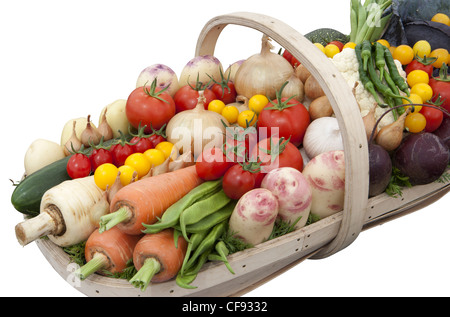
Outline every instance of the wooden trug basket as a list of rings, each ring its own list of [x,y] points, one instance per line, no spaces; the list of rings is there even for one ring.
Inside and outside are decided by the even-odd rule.
[[[41,239],[36,242],[41,251],[57,272],[78,290],[89,296],[239,296],[253,289],[291,267],[308,258],[321,259],[329,256],[349,246],[357,237],[361,231],[427,206],[445,195],[450,189],[450,185],[436,182],[404,189],[402,198],[393,198],[385,194],[368,199],[369,174],[368,145],[358,105],[348,85],[340,73],[324,54],[317,54],[317,48],[301,34],[283,22],[268,16],[245,12],[238,12],[215,17],[207,22],[199,36],[195,55],[214,55],[215,45],[222,30],[229,24],[239,25],[257,30],[265,34],[294,55],[311,73],[317,80],[329,99],[339,124],[343,138],[345,157],[345,203],[342,211],[279,238],[268,241],[250,249],[230,255],[229,262],[236,274],[232,275],[222,263],[207,263],[193,283],[197,289],[185,289],[180,287],[173,281],[150,285],[144,293],[125,280],[110,278],[95,274],[82,281],[73,280],[73,265],[65,252],[50,241]]]

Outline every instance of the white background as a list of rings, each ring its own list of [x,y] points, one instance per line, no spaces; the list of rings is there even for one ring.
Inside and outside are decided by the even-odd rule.
[[[142,69],[156,63],[166,64],[179,75],[182,68],[194,55],[198,34],[208,20],[218,15],[238,11],[248,11],[266,14],[281,20],[303,33],[322,27],[332,27],[345,33],[349,32],[349,0],[284,1],[241,1],[229,0],[225,2],[189,1],[69,1],[2,1],[0,5],[0,99],[2,110],[1,126],[3,138],[2,154],[0,230],[2,250],[0,264],[1,275],[0,296],[85,296],[59,276],[45,259],[34,243],[22,248],[15,239],[14,226],[23,219],[21,214],[14,210],[10,202],[12,190],[11,180],[19,180],[23,172],[23,159],[26,149],[33,140],[41,138],[59,142],[62,128],[69,119],[90,115],[95,123],[104,106],[118,99],[125,99],[134,88],[137,77]],[[326,259],[305,261],[282,275],[251,292],[247,296],[450,296],[449,206],[450,200],[448,195],[435,204],[402,218],[364,232],[346,249]],[[259,52],[260,34],[238,27],[227,27],[221,36],[215,54],[225,67],[238,60]]]

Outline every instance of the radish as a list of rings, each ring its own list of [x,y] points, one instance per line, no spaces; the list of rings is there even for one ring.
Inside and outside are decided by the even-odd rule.
[[[256,245],[268,239],[273,229],[275,221],[277,217],[279,207],[278,200],[275,195],[271,193],[268,189],[262,188],[257,188],[247,192],[239,199],[230,217],[229,224],[229,230],[233,235],[250,244]]]
[[[302,172],[312,188],[312,194],[311,213],[318,216],[322,219],[340,211],[343,209],[345,193],[345,160],[344,151],[340,150],[323,152],[312,159],[304,168]]]
[[[300,228],[306,225],[311,208],[312,198],[312,191],[308,182],[302,173],[296,169],[289,167],[282,167],[270,171],[264,178],[261,184],[261,187],[269,190],[277,197],[279,206],[278,217],[287,222],[292,224],[299,219],[294,228]]]

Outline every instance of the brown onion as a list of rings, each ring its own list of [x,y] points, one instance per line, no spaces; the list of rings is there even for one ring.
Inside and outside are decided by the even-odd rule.
[[[243,95],[249,99],[253,96],[259,94],[266,95],[269,99],[273,99],[276,97],[276,93],[287,80],[293,74],[294,70],[292,66],[285,58],[278,54],[271,52],[273,47],[268,36],[263,34],[262,41],[261,53],[253,55],[243,62],[235,74],[235,87],[238,95]]]

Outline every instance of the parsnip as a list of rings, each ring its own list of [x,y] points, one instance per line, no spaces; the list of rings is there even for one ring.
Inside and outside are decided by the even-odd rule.
[[[95,229],[95,223],[91,221],[91,217],[90,213],[95,203],[101,199],[103,192],[94,182],[93,176],[89,176],[83,178],[75,179],[66,181],[50,189],[44,193],[41,203],[39,215],[33,218],[24,221],[16,225],[15,230],[18,241],[23,246],[41,237],[46,236],[56,244],[63,247],[73,245],[82,241],[86,240]]]

